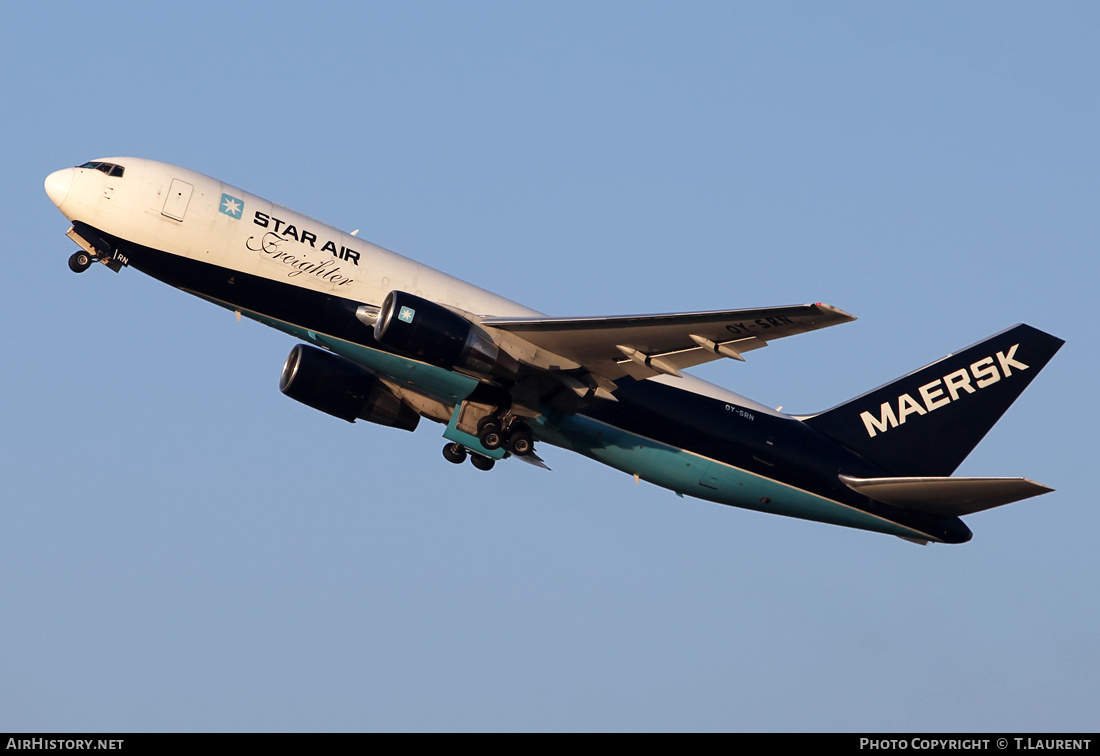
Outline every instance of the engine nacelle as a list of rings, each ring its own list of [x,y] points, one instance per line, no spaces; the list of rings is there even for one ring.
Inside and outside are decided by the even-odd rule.
[[[494,343],[482,328],[460,315],[432,301],[401,291],[390,291],[383,303],[373,330],[375,339],[384,346],[400,353],[446,369],[455,369],[475,375],[513,380],[518,372],[518,361]]]
[[[375,376],[355,363],[329,352],[299,343],[293,348],[283,368],[280,381],[280,390],[287,396],[311,407],[349,422],[361,419],[386,426],[412,431],[416,428],[420,418],[419,414],[406,404]]]

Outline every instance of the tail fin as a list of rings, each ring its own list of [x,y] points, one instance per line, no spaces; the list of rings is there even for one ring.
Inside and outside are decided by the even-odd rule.
[[[1022,323],[818,415],[802,418],[807,425],[854,451],[893,476],[948,476],[954,471],[1065,342]]]

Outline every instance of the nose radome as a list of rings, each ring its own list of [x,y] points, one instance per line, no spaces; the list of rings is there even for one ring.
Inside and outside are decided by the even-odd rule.
[[[59,207],[64,201],[70,188],[76,170],[72,168],[66,168],[53,172],[47,176],[44,183],[46,193],[54,204]]]

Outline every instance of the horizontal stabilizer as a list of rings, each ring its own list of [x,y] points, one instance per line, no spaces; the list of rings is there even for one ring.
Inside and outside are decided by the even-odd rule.
[[[913,477],[859,478],[841,475],[840,480],[852,490],[884,503],[940,516],[963,516],[1046,493],[1054,489],[1024,478]]]

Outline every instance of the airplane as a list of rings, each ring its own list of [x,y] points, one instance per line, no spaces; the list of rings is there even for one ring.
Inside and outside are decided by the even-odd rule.
[[[1025,478],[952,477],[954,471],[1065,342],[1022,323],[821,413],[796,416],[780,412],[684,372],[693,366],[724,358],[738,361],[775,340],[852,321],[852,315],[824,303],[730,310],[608,317],[550,317],[373,244],[201,173],[147,159],[111,156],[55,171],[45,179],[46,194],[71,224],[66,234],[80,248],[68,259],[71,270],[84,273],[95,261],[116,272],[129,268],[299,339],[281,370],[280,390],[291,398],[349,423],[359,419],[412,432],[423,417],[444,425],[444,458],[488,470],[505,457],[545,467],[535,444],[563,447],[685,497],[897,536],[916,543],[964,543],[973,535],[961,517],[1054,490]]]

